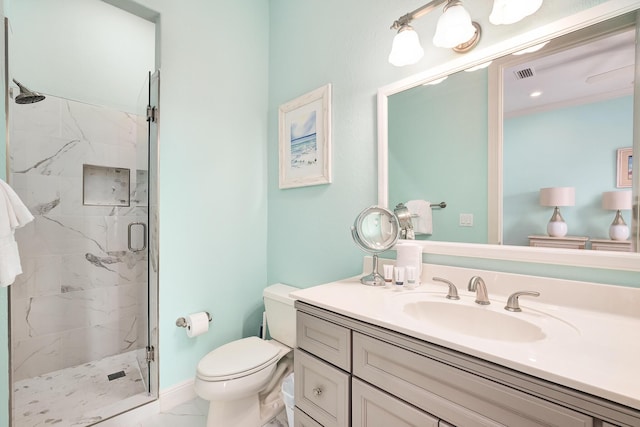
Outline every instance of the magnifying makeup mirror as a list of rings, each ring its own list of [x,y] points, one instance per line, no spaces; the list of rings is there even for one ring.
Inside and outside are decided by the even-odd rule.
[[[400,231],[399,221],[395,215],[387,209],[377,206],[372,206],[365,209],[359,214],[351,228],[352,236],[354,241],[363,251],[373,254],[373,271],[369,275],[363,276],[360,280],[362,284],[373,286],[382,286],[385,284],[383,276],[378,273],[378,254],[392,248],[396,243],[399,237]]]

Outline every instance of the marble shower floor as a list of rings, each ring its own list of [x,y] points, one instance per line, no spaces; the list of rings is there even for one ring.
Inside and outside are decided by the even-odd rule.
[[[124,399],[136,400],[137,405],[147,400],[145,387],[136,357],[136,350],[77,366],[64,369],[14,383],[13,407],[14,427],[71,427],[91,425],[105,418],[126,410]],[[123,370],[126,376],[109,381],[108,375]]]

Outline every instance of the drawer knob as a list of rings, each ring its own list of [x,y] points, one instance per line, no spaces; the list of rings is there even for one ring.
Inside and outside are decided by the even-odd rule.
[[[317,397],[321,396],[322,394],[322,389],[318,387],[312,390],[314,395]]]

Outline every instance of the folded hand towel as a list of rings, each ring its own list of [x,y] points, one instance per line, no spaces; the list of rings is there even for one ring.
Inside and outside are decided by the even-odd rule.
[[[15,277],[22,273],[18,247],[14,237],[14,230],[25,225],[34,219],[33,215],[29,211],[12,188],[2,180],[0,180],[0,286],[9,286],[15,281]]]
[[[432,234],[433,230],[432,219],[432,211],[430,202],[422,200],[411,200],[406,203],[407,208],[412,215],[413,227],[416,234]]]

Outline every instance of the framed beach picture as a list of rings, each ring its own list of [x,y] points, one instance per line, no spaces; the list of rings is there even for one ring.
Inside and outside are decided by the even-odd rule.
[[[633,149],[630,147],[626,148],[621,148],[617,150],[617,188],[623,188],[632,187],[632,173],[633,157],[632,155]]]
[[[279,188],[283,189],[331,183],[331,84],[328,84],[280,106],[279,111]]]

